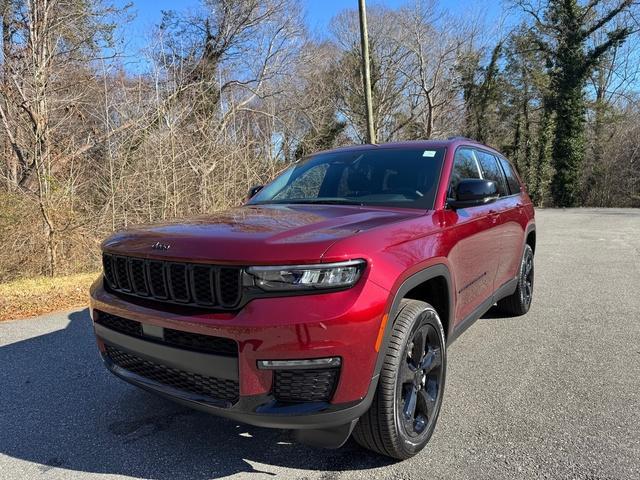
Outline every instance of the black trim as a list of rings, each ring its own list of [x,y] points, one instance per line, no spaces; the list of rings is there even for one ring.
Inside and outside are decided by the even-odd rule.
[[[525,238],[525,243],[528,236],[531,232],[536,231],[536,227],[535,223],[530,223],[527,227],[525,231],[524,240]]]
[[[405,280],[396,292],[389,312],[388,313],[389,317],[385,327],[382,345],[378,353],[374,372],[377,378],[380,373],[391,334],[395,317],[400,309],[400,304],[406,294],[415,287],[427,281],[440,276],[444,277],[447,284],[447,288],[449,295],[448,301],[449,305],[448,309],[449,313],[447,338],[449,338],[454,320],[454,303],[453,296],[454,290],[452,285],[450,272],[445,264],[436,264],[416,273]]]
[[[465,290],[480,280],[487,275],[487,272],[486,271],[484,272],[476,278],[471,281],[471,282],[464,286],[459,290],[458,289],[458,294],[462,293]]]
[[[499,300],[514,293],[517,287],[518,278],[515,278],[508,281],[497,290],[495,291],[493,295],[480,304],[472,313],[456,325],[447,343],[451,344],[481,317]]]
[[[226,356],[208,354],[165,346],[158,343],[144,340],[126,335],[107,328],[99,324],[94,324],[95,334],[106,343],[113,345],[147,359],[160,362],[174,368],[188,371],[206,376],[238,381],[239,377],[237,358]]]
[[[446,279],[449,295],[449,312],[447,338],[447,344],[449,345],[456,339],[499,300],[512,294],[517,287],[517,278],[511,279],[499,288],[467,317],[456,325],[454,325],[455,319],[455,307],[453,299],[453,292],[450,273],[447,267],[443,264],[437,264],[419,272],[408,278],[400,287],[395,294],[393,303],[389,313],[389,320],[386,324],[383,345],[378,354],[375,373],[379,374],[383,361],[393,323],[393,319],[397,315],[400,303],[404,297],[412,288],[431,279],[442,275]]]
[[[170,386],[161,384],[152,380],[122,368],[112,362],[106,355],[102,355],[103,362],[109,371],[121,379],[138,387],[151,392],[158,392],[161,388],[163,396],[170,398],[184,398],[188,397],[192,402],[199,402],[213,407],[222,408],[231,408],[233,404],[231,402],[220,399],[216,399],[202,395],[197,394],[176,389]]]
[[[522,193],[523,188],[517,175],[514,178],[519,187],[518,192],[511,192],[511,186],[509,183],[507,173],[503,164],[501,160],[503,160],[509,165],[513,172],[517,172],[514,166],[506,157],[502,155],[497,155],[497,159],[504,176],[505,180],[507,184],[507,188],[511,194],[507,196],[509,197],[519,195]]]
[[[162,260],[125,255],[105,251],[102,253],[104,269],[105,287],[109,292],[126,298],[134,303],[134,298],[140,303],[147,302],[185,306],[206,310],[231,311],[239,310],[251,298],[245,298],[245,293],[242,286],[243,268],[239,266],[229,266]],[[208,285],[211,289],[211,299],[198,299],[194,276],[196,269],[206,269],[208,273]],[[230,295],[223,295],[220,281],[223,274],[233,273],[236,291],[231,302],[227,300]],[[143,276],[146,290],[136,289],[134,284],[133,263],[143,263]],[[156,276],[163,281],[160,286],[162,291],[157,291],[153,281]],[[118,266],[124,263],[124,275],[118,275]],[[153,267],[155,275],[151,275]]]
[[[506,282],[500,287],[496,290],[493,296],[494,302],[495,303],[504,298],[511,295],[516,291],[518,283],[518,278],[516,277]]]
[[[297,442],[314,447],[321,448],[337,449],[344,445],[354,429],[358,419],[355,419],[349,423],[331,428],[295,430],[294,436]]]
[[[452,343],[470,327],[485,313],[494,305],[493,297],[490,297],[481,304],[468,316],[455,327],[450,338],[448,343]]]
[[[240,396],[238,401],[234,404],[175,389],[153,381],[119,368],[103,356],[103,360],[108,370],[121,379],[138,387],[169,399],[183,405],[208,413],[260,427],[287,429],[310,429],[325,430],[349,424],[362,416],[369,408],[373,400],[378,381],[377,376],[372,378],[367,395],[362,400],[341,404],[332,404],[325,402],[286,404],[276,401],[271,394],[251,396]]]
[[[499,157],[501,156],[510,163],[502,154],[492,149],[481,144],[474,145],[464,144],[460,144],[455,148],[453,155],[452,168],[451,168],[447,186],[447,193],[449,190],[451,179],[451,174],[455,166],[455,157],[458,150],[465,148],[472,150],[478,150],[491,155],[495,157],[499,165],[502,172],[509,195],[504,195],[497,197],[494,201],[500,201],[500,200],[521,195],[522,191],[522,183],[521,186],[521,191],[512,195],[502,167],[500,164]],[[481,179],[485,178],[478,160],[476,158],[476,164],[479,169]],[[450,208],[447,199],[445,201],[445,208]],[[472,206],[463,208],[473,208]],[[474,205],[478,207],[482,205]],[[457,207],[462,208],[464,207]]]

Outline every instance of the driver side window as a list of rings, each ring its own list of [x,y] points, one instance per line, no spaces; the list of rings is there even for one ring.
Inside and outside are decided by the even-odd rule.
[[[468,179],[480,179],[481,177],[479,167],[474,154],[472,150],[468,148],[459,148],[455,154],[448,194],[449,198],[455,198],[455,194],[457,187],[461,180]]]

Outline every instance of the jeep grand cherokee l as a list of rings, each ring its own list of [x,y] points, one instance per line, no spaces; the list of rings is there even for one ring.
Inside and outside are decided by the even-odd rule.
[[[121,379],[194,408],[254,425],[294,430],[299,441],[326,447],[340,447],[353,432],[355,440],[366,448],[401,460],[423,449],[434,429],[444,393],[447,346],[494,304],[511,316],[527,313],[532,297],[535,241],[534,208],[512,165],[499,152],[465,138],[349,147],[319,153],[292,165],[242,206],[210,216],[134,228],[115,234],[102,243],[104,273],[91,288],[91,308],[98,348],[108,369]]]

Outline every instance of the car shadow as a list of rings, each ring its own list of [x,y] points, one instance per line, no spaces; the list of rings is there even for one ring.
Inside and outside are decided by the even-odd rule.
[[[496,305],[494,305],[485,313],[479,318],[484,319],[502,319],[513,318],[512,316],[501,311],[500,311]]]
[[[67,328],[0,347],[0,454],[37,464],[42,472],[57,468],[80,472],[115,474],[162,480],[216,478],[242,472],[258,472],[270,474],[268,466],[320,471],[338,471],[373,468],[391,464],[390,460],[373,454],[359,447],[351,440],[340,450],[321,450],[294,443],[288,431],[257,428],[191,410],[131,386],[115,378],[104,369],[98,355],[87,309],[69,314]]]

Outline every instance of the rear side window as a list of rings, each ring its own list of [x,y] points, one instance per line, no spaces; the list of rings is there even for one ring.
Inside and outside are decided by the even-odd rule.
[[[516,194],[521,192],[521,187],[516,175],[514,168],[506,159],[500,157],[499,160],[501,164],[504,171],[509,189],[511,194]]]
[[[477,150],[475,152],[482,171],[482,175],[484,179],[494,181],[497,186],[499,195],[504,196],[509,195],[503,172],[495,156],[483,151]]]
[[[453,197],[453,192],[455,192],[457,187],[461,180],[468,179],[481,179],[480,171],[472,150],[465,148],[461,148],[456,151],[455,155],[450,184],[450,197]]]

